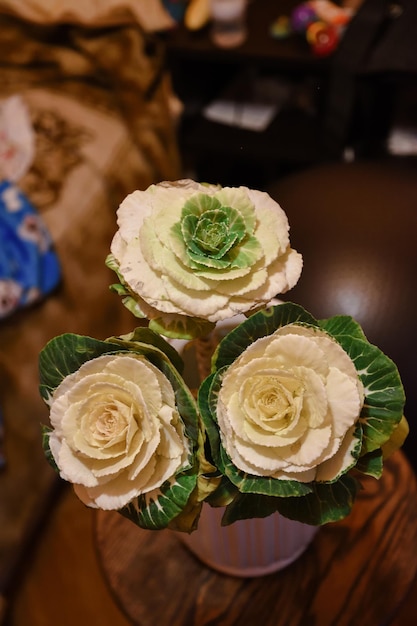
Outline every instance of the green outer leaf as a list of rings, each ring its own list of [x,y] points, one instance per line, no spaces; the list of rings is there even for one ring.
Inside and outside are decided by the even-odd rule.
[[[83,363],[102,355],[121,350],[119,345],[79,335],[67,333],[56,337],[49,341],[40,353],[39,359],[40,379],[40,393],[45,402],[66,376],[73,373],[79,369]]]
[[[256,340],[260,338],[271,334],[276,331],[279,327],[284,326],[290,323],[301,323],[318,326],[318,321],[300,306],[292,303],[285,303],[262,310],[252,315],[238,326],[228,333],[218,346],[213,357],[213,368],[219,369],[226,365],[228,366],[248,347]]]
[[[41,424],[42,438],[42,445],[47,461],[56,472],[59,473],[59,469],[52,454],[50,450],[49,443],[49,436],[53,429],[51,427]]]
[[[170,481],[166,481],[159,489],[154,491],[149,494],[145,494],[136,499],[118,511],[124,516],[129,519],[142,528],[153,530],[159,530],[167,527],[184,510],[191,495],[196,486],[197,480],[197,471],[193,473],[178,475],[174,482]]]
[[[204,425],[214,463],[218,469],[222,471],[220,465],[222,461],[220,454],[221,443],[220,436],[220,432],[217,423],[216,411],[218,391],[220,387],[223,370],[207,377],[200,386],[198,393],[198,405],[200,410],[200,414]]]
[[[286,498],[277,498],[277,510],[286,517],[313,525],[319,525],[340,520],[347,516],[350,512],[354,503],[359,487],[359,483],[351,476],[348,474],[342,476],[337,482],[332,484],[312,483],[313,491],[312,493],[302,497]]]
[[[320,326],[336,339],[354,362],[355,367],[364,386],[366,396],[361,418],[363,429],[363,442],[362,455],[377,450],[387,442],[401,420],[403,415],[405,396],[403,387],[397,367],[379,348],[368,342],[359,324],[348,316],[336,316],[319,322]],[[378,471],[376,467],[370,471]]]
[[[125,286],[120,283],[114,283],[109,286],[110,290],[115,292],[116,293],[120,296],[126,296],[130,295],[128,290]]]
[[[220,468],[226,475],[234,485],[236,485],[241,493],[247,493],[258,494],[283,498],[294,496],[300,496],[312,492],[311,483],[305,483],[289,480],[282,480],[270,477],[256,476],[238,470],[231,460],[222,446],[220,448],[220,454],[222,458],[222,465],[224,469]]]
[[[383,459],[385,459],[392,455],[394,452],[401,448],[405,440],[409,434],[409,425],[407,420],[405,416],[403,415],[399,423],[391,435],[388,441],[384,443],[382,447],[382,451]]]
[[[136,318],[141,319],[147,319],[147,317],[140,307],[138,300],[133,294],[129,294],[122,299],[122,303]]]
[[[277,512],[278,502],[276,497],[268,496],[257,494],[239,494],[234,499],[226,508],[221,522],[222,526],[226,526],[240,520],[255,518],[264,518],[276,512]]]
[[[131,347],[134,351],[139,348],[140,352],[149,357],[155,353],[155,348],[166,355],[169,360],[181,374],[184,368],[183,360],[176,350],[162,336],[146,326],[136,328],[130,333],[117,337],[110,337],[107,341],[112,343],[116,343],[125,349]]]
[[[184,339],[189,340],[209,334],[214,329],[215,324],[199,318],[193,318],[182,315],[174,315],[155,318],[149,321],[149,328],[158,333],[174,339]]]
[[[350,513],[360,485],[352,476],[346,475],[331,485],[317,483],[312,485],[313,489],[311,493],[300,497],[294,497],[280,498],[255,494],[239,494],[226,508],[222,521],[222,525],[227,525],[239,520],[255,517],[266,517],[273,513],[278,512],[287,518],[312,525],[321,525],[342,519]]]
[[[228,504],[234,501],[236,497],[239,497],[239,493],[237,487],[231,483],[227,477],[222,476],[218,486],[217,486],[216,490],[209,494],[205,501],[209,504],[214,507],[224,507]]]
[[[53,338],[43,349],[40,354],[39,361],[41,389],[41,394],[44,399],[59,385],[66,376],[75,372],[86,362],[105,354],[127,352],[134,352],[144,355],[150,360],[169,361],[171,356],[179,370],[183,368],[182,360],[173,348],[163,338],[146,328],[139,328],[124,337],[113,337],[102,341],[90,337],[69,333]]]
[[[359,323],[351,317],[346,315],[338,315],[327,319],[319,320],[319,326],[337,340],[339,341],[339,337],[347,336],[355,337],[359,339],[366,340],[364,332]]]
[[[106,266],[117,274],[119,269],[119,264],[115,257],[112,253],[109,253],[106,258],[105,260],[105,264]]]
[[[367,341],[346,335],[339,335],[337,339],[354,363],[355,367],[364,386],[365,392],[365,400],[361,415],[361,421],[363,429],[363,443],[362,454],[376,450],[387,441],[401,420],[403,414],[405,399],[404,389],[396,365],[381,350]]]
[[[170,381],[175,393],[176,405],[183,420],[187,437],[193,442],[194,450],[198,448],[199,425],[199,417],[196,403],[190,391],[179,374],[176,369],[172,367],[170,363],[166,361],[161,361],[159,369],[165,374],[166,378]]]
[[[110,285],[110,290],[122,297],[122,304],[137,318],[146,320],[147,316],[142,310],[140,306],[140,300],[137,295],[132,292],[124,280],[123,277],[119,271],[119,264],[113,254],[109,254],[106,259],[105,263],[108,268],[115,272],[120,282]]]
[[[335,478],[327,481],[316,480],[323,484],[330,484],[334,483],[338,481],[342,475],[348,473],[352,468],[356,467],[359,458],[362,452],[363,432],[362,425],[358,419],[355,425],[353,437],[348,450],[350,457],[350,461],[340,472]]]
[[[383,468],[383,456],[381,450],[376,450],[362,456],[358,461],[355,469],[365,474],[373,477],[378,479],[382,476]]]

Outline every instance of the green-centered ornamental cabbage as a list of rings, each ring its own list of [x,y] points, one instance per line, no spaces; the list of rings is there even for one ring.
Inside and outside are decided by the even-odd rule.
[[[242,187],[234,188],[200,184],[190,180],[183,180],[173,183],[166,182],[150,186],[146,191],[135,191],[124,200],[118,210],[118,230],[113,239],[107,263],[118,275],[121,284],[112,286],[124,299],[124,303],[136,316],[149,319],[151,329],[171,337],[191,338],[205,334],[219,321],[266,306],[275,296],[291,289],[299,279],[302,267],[302,257],[290,247],[288,219],[283,210],[267,193]]]

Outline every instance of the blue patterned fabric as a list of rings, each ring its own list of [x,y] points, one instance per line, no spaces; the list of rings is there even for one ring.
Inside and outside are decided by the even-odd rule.
[[[0,320],[8,316],[18,309],[41,299],[53,289],[58,284],[60,277],[60,269],[57,256],[53,249],[49,233],[42,219],[26,197],[16,185],[8,181],[1,181],[0,186]]]

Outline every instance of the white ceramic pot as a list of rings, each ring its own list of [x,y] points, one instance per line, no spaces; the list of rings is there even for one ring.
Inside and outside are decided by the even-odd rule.
[[[189,535],[182,533],[177,533],[183,542],[202,562],[214,569],[230,575],[248,577],[259,576],[280,570],[295,560],[307,549],[319,528],[288,519],[277,513],[265,518],[259,518],[240,521],[228,526],[220,526],[224,508],[213,508],[204,503],[200,518],[198,529]],[[183,341],[170,341],[182,355],[185,363],[184,376],[191,388],[197,388],[200,382],[210,371],[210,359],[214,349],[220,340],[238,323],[246,319],[243,315],[218,323],[215,332],[204,340],[189,344]]]
[[[279,570],[287,566],[298,558],[308,548],[319,528],[287,519],[277,513],[265,518],[238,521],[228,526],[221,526],[223,508],[213,508],[204,503],[198,529],[189,535],[179,533],[180,538],[187,547],[204,563],[214,569],[226,574],[243,577],[252,577],[265,575]]]

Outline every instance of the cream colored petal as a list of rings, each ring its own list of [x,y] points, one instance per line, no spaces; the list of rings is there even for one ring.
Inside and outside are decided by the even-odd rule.
[[[204,185],[190,179],[182,179],[182,180],[171,182],[167,181],[155,185],[151,185],[148,189],[149,196],[152,196],[152,203],[154,211],[154,215],[163,217],[167,215],[167,221],[173,223],[178,220],[182,209],[187,200],[198,194],[203,193],[207,195],[214,195],[217,189],[217,185]]]
[[[91,507],[98,508],[105,510],[117,510],[128,504],[133,499],[138,496],[138,492],[134,483],[124,480],[108,482],[105,486],[101,485],[95,488],[86,488],[81,485],[74,485],[74,490],[77,496],[86,504]]]
[[[250,275],[241,279],[240,285],[242,292],[237,295],[243,294],[247,302],[245,310],[247,310],[249,302],[267,303],[278,294],[285,293],[296,284],[300,276],[302,268],[302,259],[301,255],[292,249],[288,249],[286,253],[276,259],[269,264],[264,261],[263,266],[267,273],[267,279],[258,285],[252,284]],[[258,271],[259,263],[253,270]],[[218,290],[223,289],[220,284]]]
[[[325,426],[325,427],[306,430],[304,435],[291,450],[288,451],[285,457],[289,465],[294,465],[298,466],[311,467],[315,466],[323,451],[327,449],[332,436],[332,430],[331,426]]]
[[[351,378],[336,368],[331,367],[329,373],[327,380],[327,393],[329,405],[332,412],[334,433],[335,437],[343,436],[350,427],[358,420],[362,405],[362,399],[358,391],[356,380]]]
[[[287,432],[293,428],[293,422],[299,417],[304,390],[302,382],[286,372],[260,369],[257,374],[249,379],[244,380],[239,390],[240,405],[245,414],[246,422],[250,422],[256,428],[268,433]]]
[[[227,295],[231,297],[237,296],[243,300],[248,292],[253,294],[264,287],[268,277],[268,272],[262,263],[257,263],[255,266],[242,269],[238,272],[233,270],[217,277],[219,283],[215,286],[218,293]]]
[[[97,480],[91,471],[88,465],[88,459],[84,461],[77,457],[64,440],[62,441],[60,446],[58,455],[56,461],[60,471],[60,476],[67,481],[74,483],[81,483],[88,487],[91,487],[97,485]]]
[[[120,264],[120,262],[124,255],[127,247],[127,242],[123,238],[119,229],[115,234],[112,240],[110,247],[110,251],[116,261],[118,267]]]
[[[125,255],[124,264],[120,266],[120,271],[129,287],[133,292],[139,294],[150,306],[168,313],[176,313],[181,312],[169,300],[165,288],[162,275],[158,272],[154,271],[141,255],[139,242],[136,241],[130,245]]]
[[[167,380],[155,366],[144,358],[139,356],[137,358],[124,356],[115,361],[114,366],[121,377],[121,379],[125,381],[124,386],[130,397],[136,405],[146,407],[147,412],[151,414],[156,414],[159,410],[162,404],[162,393],[161,384],[166,385],[164,393],[166,397],[168,389],[170,392],[170,402],[175,406],[174,392],[171,386]]]
[[[295,334],[290,334],[282,335],[275,332],[265,351],[265,355],[276,360],[278,364],[285,365],[286,368],[301,367],[305,370],[309,369],[314,371],[316,375],[327,376],[328,370],[328,361],[325,353],[310,337],[306,337]]]
[[[178,306],[178,310],[181,308],[182,313],[194,317],[198,317],[212,321],[217,321],[219,313],[225,307],[229,305],[229,300],[226,296],[220,295],[215,291],[194,291],[186,289],[174,283],[168,279],[164,278],[164,281],[167,293],[173,303]]]
[[[308,483],[314,481],[316,477],[316,468],[306,469],[302,469],[296,466],[288,466],[285,471],[279,471],[274,473],[273,477],[277,479],[284,480],[294,480],[299,482]]]
[[[173,460],[162,457],[157,461],[157,468],[153,475],[149,479],[146,483],[141,490],[142,493],[148,493],[161,486],[165,481],[169,479],[176,474],[174,473],[179,470],[181,465],[181,459],[177,459]]]
[[[117,211],[117,221],[121,238],[126,243],[137,237],[142,224],[146,216],[150,214],[152,207],[152,197],[145,191],[137,190],[127,196],[120,205]],[[111,251],[118,259],[116,247],[118,243],[116,238],[111,245]]]
[[[232,440],[235,435],[235,430],[232,428],[228,411],[228,407],[219,400],[217,406],[216,414],[218,422],[219,428],[223,437],[227,440]],[[238,422],[234,425],[240,430]]]
[[[358,444],[358,440],[353,436],[355,429],[354,425],[346,433],[341,442],[339,440],[339,447],[336,453],[328,460],[320,464],[317,470],[316,481],[332,481],[352,467],[357,462],[353,456],[353,451]]]
[[[114,407],[113,415],[109,416],[109,411],[108,402],[104,407],[98,402],[90,409],[89,414],[83,413],[81,424],[73,433],[71,443],[76,450],[93,458],[106,460],[110,458],[125,456],[129,447],[127,439],[130,429],[129,427],[132,421],[130,410],[124,405]]]
[[[303,400],[302,415],[308,424],[310,428],[317,428],[330,423],[330,418],[328,412],[328,390],[321,376],[317,374],[314,370],[306,367],[294,367],[295,373],[303,382],[304,389]]]
[[[271,341],[271,336],[265,336],[253,341],[244,352],[243,351],[228,369],[223,379],[223,385],[224,385],[229,376],[236,376],[234,372],[239,372],[240,368],[246,366],[251,367],[254,363],[255,359],[259,359],[259,364],[261,361],[266,363],[265,367],[273,368],[277,363],[277,361],[271,358],[270,360],[262,361],[265,357],[265,352],[267,347]]]
[[[138,495],[144,491],[147,484],[150,479],[154,474],[158,461],[156,456],[159,443],[160,443],[160,433],[158,433],[158,438],[153,441],[153,445],[144,446],[136,456],[134,460],[130,465],[127,471],[120,474],[120,480],[124,480],[129,481],[130,484],[135,484],[136,493]]]
[[[257,220],[257,226],[255,234],[261,241],[268,241],[268,245],[265,246],[267,256],[266,261],[270,263],[276,254],[280,254],[287,249],[289,242],[289,225],[287,216],[279,204],[275,201],[265,192],[247,189],[250,200],[254,203],[256,208]]]
[[[89,463],[92,472],[97,478],[104,479],[118,474],[123,471],[130,472],[132,465],[140,462],[142,470],[146,465],[153,453],[157,448],[159,441],[159,431],[155,429],[155,433],[151,439],[147,441],[144,440],[142,433],[138,430],[136,434],[133,438],[128,450],[121,454],[106,458],[96,458],[91,455]]]
[[[86,362],[75,372],[65,377],[55,391],[53,397],[55,403],[61,396],[65,395],[68,391],[73,389],[76,382],[77,383],[84,384],[84,380],[89,376],[95,375],[102,372],[110,363],[114,361],[115,357],[114,355],[104,355]]]
[[[344,372],[351,377],[357,379],[358,375],[356,369],[352,360],[339,343],[325,332],[317,329],[316,330],[295,324],[290,324],[279,329],[276,333],[282,335],[293,334],[310,338],[315,343],[320,347],[320,350],[324,352],[329,363],[334,367]]]
[[[258,476],[266,476],[271,475],[262,467],[258,467],[251,463],[245,458],[240,454],[239,450],[236,446],[236,442],[235,440],[227,442],[222,438],[222,442],[225,449],[229,456],[232,460],[235,466],[242,471]]]
[[[82,485],[78,484],[74,484],[73,486],[74,492],[80,500],[82,503],[91,508],[93,508],[97,509],[98,507],[94,500],[90,497],[88,493],[88,489]]]
[[[297,429],[293,429],[290,434],[286,432],[278,434],[273,434],[262,432],[257,429],[251,424],[245,422],[245,441],[252,443],[263,447],[276,448],[278,453],[280,448],[285,448],[298,440],[305,430],[305,426],[303,422],[297,421]]]
[[[236,450],[242,459],[252,468],[257,468],[257,472],[263,475],[270,475],[277,470],[285,468],[288,464],[286,456],[281,455],[281,451],[276,448],[269,448],[265,446],[258,446],[247,442],[239,438],[235,438],[233,443]]]

